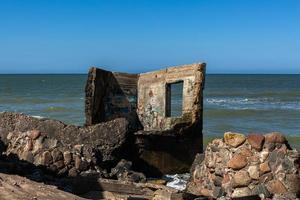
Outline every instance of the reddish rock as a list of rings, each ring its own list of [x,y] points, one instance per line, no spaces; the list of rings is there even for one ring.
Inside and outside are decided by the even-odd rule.
[[[227,184],[230,180],[230,176],[228,174],[224,174],[222,182],[222,186],[223,184]]]
[[[273,180],[267,183],[267,188],[270,193],[275,194],[281,194],[287,192],[287,190],[284,185],[283,185],[281,181],[277,180]]]
[[[241,144],[245,142],[246,138],[243,134],[231,132],[225,132],[224,135],[224,139],[225,143],[233,147],[237,147],[241,145]]]
[[[268,143],[283,143],[287,140],[286,139],[281,133],[275,132],[271,132],[273,133],[266,134],[265,137],[265,141]]]
[[[228,168],[229,167],[236,170],[240,169],[246,166],[247,164],[247,158],[244,156],[240,154],[236,154],[229,160],[228,164]]]
[[[37,139],[41,134],[41,132],[37,130],[33,130],[28,133],[28,137],[32,139],[33,140]]]
[[[212,196],[212,190],[211,190],[204,188],[200,190],[200,193],[205,196],[209,197]]]
[[[259,165],[261,166],[259,166],[261,174],[263,174],[271,171],[268,161],[265,162],[261,164]]]
[[[239,153],[244,156],[249,157],[253,155],[253,154],[250,149],[246,148],[247,147],[243,147],[241,148]]]
[[[264,136],[259,134],[249,134],[247,138],[247,139],[249,143],[252,147],[253,148],[259,151],[262,149],[263,144],[264,140]]]
[[[234,174],[233,178],[234,182],[234,186],[236,187],[247,186],[250,184],[251,180],[251,179],[248,172],[243,170],[241,170]]]

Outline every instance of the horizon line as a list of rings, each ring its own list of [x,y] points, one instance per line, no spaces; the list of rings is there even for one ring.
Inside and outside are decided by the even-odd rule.
[[[206,75],[300,75],[300,73],[206,73]],[[0,75],[88,75],[88,73],[0,73]],[[131,73],[134,74],[140,74],[138,73]]]

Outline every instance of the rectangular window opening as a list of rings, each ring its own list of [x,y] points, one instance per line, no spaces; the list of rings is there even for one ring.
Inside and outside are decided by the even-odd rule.
[[[182,115],[183,97],[183,81],[179,81],[179,82],[172,83],[168,83],[166,86],[166,117],[181,117]]]

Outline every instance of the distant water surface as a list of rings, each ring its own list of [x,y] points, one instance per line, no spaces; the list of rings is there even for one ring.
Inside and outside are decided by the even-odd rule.
[[[244,133],[255,132],[264,133],[274,131],[282,132],[290,137],[294,146],[300,146],[300,75],[207,75],[204,96],[204,136],[206,139],[222,135],[225,131],[236,131]],[[0,75],[0,112],[5,111],[22,112],[30,115],[58,119],[65,122],[80,125],[84,124],[84,89],[87,75]]]

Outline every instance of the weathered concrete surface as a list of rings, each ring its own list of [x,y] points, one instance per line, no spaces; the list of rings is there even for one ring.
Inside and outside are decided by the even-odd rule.
[[[141,160],[137,165],[146,166],[152,169],[153,174],[180,173],[187,172],[191,165],[196,154],[202,152],[203,141],[202,134],[203,93],[205,78],[205,64],[195,64],[173,67],[158,71],[140,74],[138,82],[138,117],[144,129],[134,134],[137,136],[136,143],[139,148],[139,156]],[[183,99],[182,116],[174,117],[167,117],[166,113],[169,108],[166,104],[168,99],[166,86],[171,83],[175,83],[179,81],[183,81]],[[140,167],[142,170],[146,167]]]
[[[140,131],[135,133],[135,147],[138,147],[135,157],[134,167],[145,170],[145,173],[156,174],[187,172],[191,164],[196,153],[202,152],[202,123],[203,101],[203,92],[205,80],[205,63],[194,64],[172,67],[157,71],[139,74],[134,74],[114,73],[95,68],[90,69],[86,86],[86,124],[89,125],[109,120],[119,116],[130,117],[135,121],[135,129]],[[175,117],[169,117],[170,107],[170,92],[168,89],[169,85],[177,82],[183,82],[182,101],[182,115]]]
[[[204,88],[205,70],[205,64],[203,63],[187,65],[174,67],[170,67],[162,70],[140,74],[138,81],[138,115],[145,131],[151,131],[155,130],[158,131],[169,130],[181,124],[184,126],[197,123],[202,124],[202,111],[203,107],[202,102],[203,95],[202,92]],[[183,101],[182,116],[176,117],[166,117],[167,106],[166,103],[166,84],[175,83],[179,81],[183,81]],[[200,135],[202,130],[197,130]]]
[[[125,118],[118,118],[105,123],[99,123],[99,124],[87,127],[80,127],[72,125],[67,125],[57,120],[43,119],[38,119],[21,114],[4,112],[0,114],[0,138],[4,143],[4,144],[9,146],[9,151],[18,155],[24,155],[28,153],[33,154],[27,158],[36,161],[35,156],[40,155],[41,151],[44,153],[49,150],[50,155],[56,148],[60,152],[65,155],[66,151],[73,152],[77,149],[83,148],[82,150],[91,161],[95,160],[103,165],[114,165],[122,158],[126,158],[134,147],[130,143],[132,133],[135,131],[129,120]],[[32,130],[40,132],[38,136],[28,136]],[[12,144],[16,141],[19,146]]]
[[[175,135],[171,133],[163,132],[163,135],[161,131],[156,134],[156,132],[150,132],[140,131],[135,133],[136,137],[136,144],[139,150],[139,160],[134,161],[134,165],[143,172],[152,176],[159,176],[163,174],[168,174],[183,173],[188,172],[196,154],[202,151],[202,137],[197,136],[192,134],[192,130],[191,131],[185,130],[191,134],[189,135]]]
[[[89,71],[85,90],[86,94],[85,105],[86,125],[90,125],[111,120],[112,119],[128,115],[136,112],[137,96],[137,81],[138,75],[134,74],[120,73],[115,73],[108,71],[103,70],[98,68],[92,67]]]

